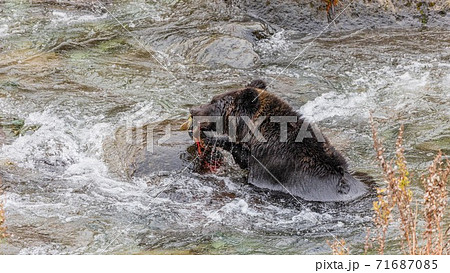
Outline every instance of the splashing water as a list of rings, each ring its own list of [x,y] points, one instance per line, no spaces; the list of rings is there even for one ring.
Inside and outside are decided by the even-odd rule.
[[[332,234],[351,242],[356,252],[363,247],[366,227],[371,224],[371,201],[361,200],[347,204],[299,203],[288,196],[258,189],[245,183],[245,173],[215,163],[206,166],[210,173],[200,174],[192,171],[191,162],[194,158],[187,151],[192,144],[187,135],[174,131],[171,141],[152,152],[124,141],[127,127],[139,128],[146,124],[178,125],[188,114],[189,108],[209,100],[212,96],[241,86],[255,78],[275,80],[269,90],[286,100],[306,117],[317,122],[337,148],[344,152],[352,168],[378,177],[367,121],[369,111],[384,122],[379,129],[387,143],[393,143],[400,123],[405,123],[405,145],[411,170],[420,171],[426,167],[437,149],[450,150],[449,98],[450,68],[447,62],[450,42],[448,32],[440,30],[416,31],[370,30],[351,33],[327,34],[314,41],[294,63],[286,67],[312,41],[312,37],[281,31],[255,42],[254,49],[261,57],[259,64],[251,69],[201,65],[192,61],[189,51],[196,46],[208,44],[209,38],[221,33],[221,21],[205,21],[199,12],[173,19],[167,7],[152,3],[125,3],[110,9],[142,43],[137,43],[110,15],[97,11],[49,6],[49,20],[39,19],[43,6],[10,4],[3,12],[19,15],[21,19],[0,17],[0,126],[6,136],[0,150],[0,171],[5,189],[5,201],[8,230],[13,236],[0,246],[0,253],[41,254],[103,253],[171,253],[248,254],[252,253],[287,254],[331,253],[325,241],[334,239]],[[148,52],[165,58],[170,74]],[[197,141],[194,152],[203,155],[206,148]],[[391,230],[390,244],[396,247],[395,230]],[[415,194],[421,194],[420,185],[412,183]],[[23,126],[15,128],[10,121],[23,121]],[[201,37],[200,23],[207,33]],[[11,128],[19,130],[17,137]],[[61,44],[70,40],[75,44]]]

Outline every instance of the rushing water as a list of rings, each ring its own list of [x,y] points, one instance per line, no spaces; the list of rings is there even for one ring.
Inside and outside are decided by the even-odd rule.
[[[215,174],[197,174],[190,167],[189,136],[175,130],[167,146],[155,147],[152,153],[126,143],[126,127],[160,123],[160,135],[166,123],[175,129],[186,117],[191,106],[208,101],[212,96],[241,86],[253,79],[261,78],[273,84],[268,89],[286,100],[307,117],[317,122],[330,139],[346,156],[353,170],[365,172],[379,179],[380,173],[375,161],[368,121],[369,112],[373,111],[390,156],[400,123],[405,125],[405,145],[409,166],[414,172],[413,192],[420,197],[423,192],[418,179],[439,149],[450,153],[450,32],[446,30],[364,30],[335,34],[326,33],[319,37],[278,29],[263,30],[270,35],[250,42],[259,59],[250,67],[198,63],[188,52],[206,37],[238,29],[242,23],[227,25],[208,19],[211,15],[204,11],[186,11],[181,15],[170,15],[174,3],[154,4],[139,1],[106,6],[110,13],[98,6],[33,5],[27,1],[8,1],[0,6],[0,174],[2,178],[8,230],[11,236],[0,245],[0,253],[237,253],[241,254],[266,253],[290,254],[331,253],[326,240],[332,241],[335,236],[346,239],[352,246],[353,254],[362,251],[367,227],[371,226],[371,198],[347,204],[320,204],[300,203],[287,196],[280,196],[256,189],[244,183],[241,173],[232,166]],[[395,238],[398,233],[395,225],[389,233],[391,253],[402,253]],[[450,223],[448,211],[445,224]]]

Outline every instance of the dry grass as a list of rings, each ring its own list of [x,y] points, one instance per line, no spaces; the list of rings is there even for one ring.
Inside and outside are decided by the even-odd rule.
[[[350,247],[346,246],[346,241],[343,239],[337,239],[332,242],[328,241],[327,242],[327,243],[330,247],[332,249],[333,255],[349,255],[349,248]]]
[[[426,229],[423,235],[426,242],[420,253],[432,254],[437,255],[450,254],[449,243],[448,228],[443,229],[441,224],[447,204],[447,198],[448,192],[446,187],[448,182],[450,171],[450,162],[448,159],[445,164],[442,160],[442,154],[440,151],[427,171],[429,173],[421,179],[425,189],[423,214],[426,222]]]
[[[418,202],[413,202],[413,194],[410,188],[409,172],[404,154],[403,141],[403,127],[401,125],[396,143],[396,153],[395,158],[389,161],[385,158],[382,144],[378,137],[376,128],[372,116],[371,121],[374,146],[377,155],[377,159],[383,171],[385,185],[377,190],[377,200],[373,203],[374,215],[374,223],[376,228],[375,237],[371,240],[377,243],[378,253],[384,254],[387,230],[391,223],[398,222],[402,233],[401,240],[403,253],[412,255],[421,254],[429,255],[434,254],[450,254],[448,235],[442,225],[442,221],[447,203],[447,185],[450,172],[450,161],[443,162],[441,151],[437,154],[427,173],[421,178],[425,192],[422,203],[423,217],[425,224],[425,232],[421,233],[418,228],[419,219]],[[369,240],[367,240],[365,250],[369,249]]]
[[[378,136],[377,130],[371,115],[370,120],[377,159],[383,172],[384,185],[377,189],[377,200],[373,202],[375,232],[371,234],[368,227],[364,250],[366,254],[369,249],[376,247],[378,254],[384,254],[388,229],[393,223],[399,223],[401,234],[400,240],[404,254],[415,255],[450,255],[450,238],[449,233],[450,227],[444,226],[442,222],[447,205],[448,193],[447,185],[450,177],[450,160],[443,160],[443,154],[439,152],[425,174],[420,178],[424,188],[424,194],[422,202],[414,201],[413,193],[410,187],[410,176],[404,154],[403,139],[404,126],[400,127],[396,143],[395,159],[387,160],[384,154],[385,150]],[[341,239],[332,244],[328,242],[334,254],[348,254],[348,249],[345,245],[345,240]],[[418,223],[425,223],[423,228],[419,229]],[[421,209],[419,213],[419,204]]]
[[[6,227],[4,225],[5,219],[3,205],[4,204],[0,203],[0,240],[6,237]]]
[[[3,204],[0,200],[0,240],[5,238],[6,236],[6,227],[4,226],[5,222],[5,214]],[[2,183],[1,177],[0,178],[0,187]],[[0,189],[0,195],[2,194],[1,187]]]

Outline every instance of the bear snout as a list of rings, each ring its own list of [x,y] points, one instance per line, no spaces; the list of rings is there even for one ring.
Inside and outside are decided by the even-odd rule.
[[[190,109],[190,112],[191,116],[195,116],[198,115],[199,111],[200,111],[199,107],[194,107]]]
[[[207,105],[199,105],[201,106],[194,107],[190,109],[190,114],[193,116],[204,116],[206,114],[204,110],[205,109]]]

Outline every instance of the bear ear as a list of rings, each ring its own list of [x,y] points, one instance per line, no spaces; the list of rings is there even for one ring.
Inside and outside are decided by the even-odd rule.
[[[242,106],[242,109],[252,111],[256,110],[259,106],[259,94],[255,89],[251,88],[244,88],[246,89],[242,90],[240,95],[238,99],[238,105]]]
[[[263,80],[257,79],[258,80],[254,80],[247,85],[245,86],[248,87],[252,87],[265,90],[267,86],[267,85]]]

